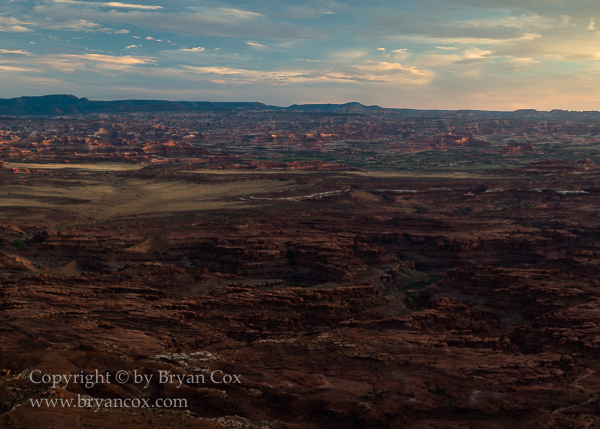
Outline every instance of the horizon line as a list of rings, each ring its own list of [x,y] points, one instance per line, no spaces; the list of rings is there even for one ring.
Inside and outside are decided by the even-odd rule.
[[[155,102],[184,103],[215,103],[252,104],[261,104],[267,107],[274,107],[286,109],[296,106],[337,106],[360,105],[361,107],[386,110],[402,110],[430,112],[432,111],[449,112],[485,112],[514,113],[518,112],[525,113],[550,113],[554,112],[561,113],[600,113],[598,110],[570,110],[562,109],[540,110],[532,108],[522,108],[514,110],[497,110],[475,109],[447,109],[441,108],[421,109],[406,107],[384,107],[375,104],[371,105],[366,105],[359,101],[350,101],[343,103],[333,103],[329,102],[323,103],[295,103],[285,106],[271,104],[267,104],[261,101],[222,101],[200,100],[178,100],[147,98],[130,98],[102,100],[103,99],[90,99],[86,97],[79,97],[73,94],[59,93],[55,94],[35,95],[24,95],[16,97],[6,98],[0,98],[0,101],[4,101],[17,100],[26,98],[65,97],[71,97],[75,98],[79,101],[84,100],[91,102],[103,102],[107,103],[114,102],[138,101]]]

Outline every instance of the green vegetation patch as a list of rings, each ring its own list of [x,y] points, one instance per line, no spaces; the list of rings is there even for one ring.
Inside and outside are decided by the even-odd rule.
[[[409,291],[416,291],[422,289],[443,279],[445,276],[437,275],[432,275],[416,281],[411,282],[400,289],[400,291],[406,292]]]
[[[19,240],[16,240],[10,243],[11,245],[19,250],[22,250],[29,246],[24,242]]]

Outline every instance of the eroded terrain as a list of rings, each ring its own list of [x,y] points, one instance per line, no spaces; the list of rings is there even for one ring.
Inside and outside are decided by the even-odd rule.
[[[440,144],[446,144],[443,167],[416,162],[392,168],[380,160],[391,156],[385,149],[361,163],[339,154],[339,159],[288,160],[258,159],[249,154],[222,154],[215,148],[128,159],[124,164],[89,158],[75,164],[75,149],[64,152],[68,165],[44,154],[7,156],[0,172],[0,366],[0,426],[13,427],[336,428],[535,428],[600,427],[600,277],[600,177],[594,162],[594,137],[588,129],[572,139],[586,143],[586,161],[556,156],[564,147],[556,146],[550,156],[533,147],[510,151],[506,142],[481,143],[494,133],[463,139],[433,139],[404,137],[393,144],[419,146],[416,157],[439,157]],[[78,395],[93,398],[184,398],[188,403],[185,409],[32,407],[31,399],[74,399]],[[47,374],[105,373],[154,376],[148,386],[134,382],[58,387],[31,383],[30,373],[37,370]],[[480,168],[452,163],[470,152],[484,160]],[[188,377],[185,382],[158,383],[161,371]],[[222,383],[224,374],[239,375],[240,383]]]

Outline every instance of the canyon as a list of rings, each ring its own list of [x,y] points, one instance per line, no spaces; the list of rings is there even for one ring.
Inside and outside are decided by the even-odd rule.
[[[271,111],[254,105],[246,110],[94,114],[39,118],[14,116],[0,119],[0,297],[0,423],[1,427],[208,428],[600,428],[600,219],[600,173],[596,119],[536,117],[529,111],[507,117],[395,118],[392,113]],[[186,408],[106,408],[33,406],[32,399],[79,399],[186,399]],[[45,374],[129,374],[127,383],[69,384],[66,388],[30,381],[33,370]],[[158,382],[161,371],[181,376],[185,381]],[[149,385],[135,382],[135,373],[151,378]]]

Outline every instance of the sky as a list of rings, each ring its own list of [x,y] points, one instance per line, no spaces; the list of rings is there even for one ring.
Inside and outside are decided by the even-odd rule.
[[[0,98],[52,94],[71,94],[93,100],[152,99],[208,101],[256,101],[283,106],[299,103],[342,103],[354,101],[394,108],[514,110],[518,108],[584,110],[600,110],[600,6],[597,0],[372,0],[368,2],[353,0],[225,0],[221,1],[175,0],[91,1],[84,0],[0,0]]]

